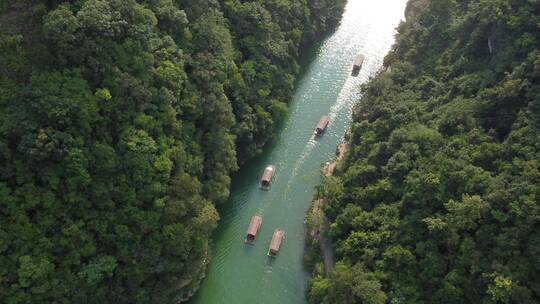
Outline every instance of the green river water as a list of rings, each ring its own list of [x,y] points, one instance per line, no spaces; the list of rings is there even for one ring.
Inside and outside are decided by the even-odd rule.
[[[303,63],[303,71],[297,82],[294,97],[290,104],[290,114],[275,142],[267,146],[264,154],[246,164],[233,178],[230,201],[219,208],[221,220],[214,237],[208,274],[191,303],[206,304],[222,303],[226,304],[263,303],[281,304],[294,303],[306,303],[305,294],[309,273],[303,266],[302,259],[305,235],[304,218],[312,200],[315,186],[320,182],[322,164],[334,157],[336,148],[350,124],[352,105],[360,99],[360,86],[380,70],[385,55],[389,50],[394,40],[395,28],[403,17],[406,0],[349,0],[340,26],[320,44],[307,53]],[[255,214],[262,215],[263,221],[254,247],[244,244],[245,234],[251,218]],[[275,228],[283,228],[286,233],[279,255],[275,258],[267,257],[268,246]],[[278,168],[270,191],[261,191],[257,186],[265,164],[273,164]],[[313,139],[313,129],[322,115],[329,115],[332,121],[323,137]],[[363,53],[366,57],[361,73],[356,77],[351,76],[352,62],[358,53]]]

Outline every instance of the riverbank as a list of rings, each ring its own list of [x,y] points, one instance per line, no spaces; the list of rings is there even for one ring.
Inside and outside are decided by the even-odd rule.
[[[264,41],[263,37],[254,38],[260,32],[248,30],[243,33],[248,39],[241,35],[232,38],[239,38],[238,46],[245,46],[249,44],[250,54],[246,49],[242,49],[243,54],[251,58],[242,65],[238,65],[239,72],[232,72],[227,77],[234,79],[234,84],[225,89],[233,94],[235,98],[229,97],[238,124],[236,136],[235,152],[228,155],[235,159],[239,167],[244,167],[272,147],[272,143],[279,134],[286,121],[289,101],[293,99],[293,85],[303,73],[301,66],[313,48],[318,47],[338,27],[347,0],[324,0],[319,2],[317,7],[301,2],[291,3],[287,8],[294,12],[283,17],[274,5],[261,3],[254,4],[246,3],[224,8],[224,14],[229,22],[233,25],[241,21],[245,24],[250,24],[254,30],[260,24],[248,14],[240,16],[236,13],[243,9],[257,8],[258,13],[269,17],[264,20],[264,26],[272,25],[269,34],[277,29],[289,29],[293,27],[298,31],[300,40],[288,38],[287,47],[279,48],[280,54],[274,53],[277,49],[267,52],[265,46],[254,43],[245,43],[251,39]],[[179,279],[178,288],[174,303],[188,302],[198,292],[208,271],[208,265],[214,257],[213,248],[205,248],[205,254],[191,264],[201,266]],[[207,188],[210,197],[216,196],[217,190],[222,190],[223,198],[227,197],[231,188],[218,188],[207,182],[203,182],[203,187]],[[213,145],[215,151],[204,156],[212,160],[212,154],[219,155],[223,146]],[[258,88],[257,94],[244,94],[243,89],[250,89]],[[234,178],[234,173],[230,176],[222,175],[221,183]],[[308,11],[310,18],[296,19]],[[281,61],[287,61],[289,69],[283,69]],[[224,122],[216,122],[217,129],[224,127]],[[280,39],[273,39],[274,46],[281,44]],[[219,169],[225,162],[219,161],[215,167]],[[217,210],[224,201],[220,199],[216,204]],[[278,55],[281,60],[266,60]],[[228,108],[222,108],[224,116],[228,114]],[[263,81],[259,81],[260,77],[268,77]],[[256,95],[256,101],[252,100],[252,95]],[[233,26],[232,34],[238,28]],[[249,80],[245,75],[250,72]],[[268,114],[267,109],[272,109]],[[264,64],[259,64],[264,60]]]
[[[314,200],[306,216],[307,235],[306,242],[307,248],[319,248],[319,254],[310,250],[306,250],[306,254],[305,259],[309,261],[311,259],[312,268],[317,276],[323,274],[320,270],[324,269],[324,275],[329,277],[334,265],[334,249],[331,241],[327,235],[329,231],[329,221],[324,214],[323,208],[327,198],[322,197]],[[346,134],[344,141],[337,146],[334,159],[325,163],[321,170],[322,175],[326,178],[332,175],[337,166],[339,165],[341,160],[345,158],[350,149],[349,134],[350,136],[350,128]],[[315,265],[322,262],[325,267]]]
[[[386,69],[365,84],[352,116],[351,152],[336,166],[326,169],[334,173],[318,187],[319,197],[325,199],[316,203],[330,220],[330,234],[336,250],[335,265],[330,276],[325,277],[322,271],[323,262],[317,262],[308,292],[308,301],[315,304],[330,303],[540,303],[540,274],[537,262],[540,234],[536,227],[540,220],[540,105],[535,94],[540,91],[539,41],[532,39],[529,44],[521,44],[537,28],[537,24],[527,22],[540,15],[532,3],[518,3],[508,0],[461,5],[450,1],[417,1],[408,2],[407,21],[400,24],[393,51],[385,58]]]
[[[336,157],[336,149],[350,125],[352,106],[361,96],[361,86],[382,67],[383,55],[389,50],[393,40],[393,29],[400,17],[403,8],[391,4],[396,0],[379,2],[357,0],[348,2],[341,26],[313,51],[295,86],[294,97],[290,104],[290,112],[278,137],[267,147],[262,155],[250,161],[233,178],[230,201],[219,207],[220,223],[213,237],[212,258],[207,277],[192,301],[196,304],[231,303],[256,303],[305,304],[308,281],[311,274],[302,262],[306,238],[306,228],[304,221],[314,195],[316,185],[320,184],[322,164]],[[244,246],[245,231],[251,218],[254,214],[262,216],[263,220],[254,246]],[[277,258],[267,257],[268,246],[275,228],[283,228],[287,234]],[[275,165],[277,169],[274,181],[269,191],[260,191],[257,185],[264,166],[269,164]],[[323,137],[313,138],[313,130],[317,122],[324,115],[330,116],[332,121]],[[357,77],[351,76],[352,62],[359,52],[366,55],[364,66]]]

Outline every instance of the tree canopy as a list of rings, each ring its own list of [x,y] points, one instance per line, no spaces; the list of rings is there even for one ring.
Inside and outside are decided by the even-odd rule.
[[[4,303],[174,303],[195,291],[208,261],[208,240],[219,219],[214,204],[224,202],[229,195],[230,175],[245,161],[260,152],[261,147],[273,136],[279,123],[285,116],[298,68],[297,60],[302,46],[311,42],[321,33],[332,29],[339,20],[345,1],[317,0],[244,1],[234,0],[38,0],[7,0],[0,3],[0,223],[0,297]]]
[[[393,49],[386,57],[384,69],[363,88],[363,96],[354,109],[350,151],[331,177],[319,187],[318,195],[327,199],[324,210],[331,223],[329,234],[335,245],[338,263],[328,279],[317,273],[310,285],[308,298],[313,303],[540,303],[540,83],[540,8],[535,1],[493,0],[410,0],[406,14],[408,20],[400,24]]]

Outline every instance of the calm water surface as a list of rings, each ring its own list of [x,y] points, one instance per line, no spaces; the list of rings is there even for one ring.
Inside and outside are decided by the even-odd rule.
[[[234,177],[230,201],[219,210],[221,219],[215,235],[208,275],[192,302],[196,304],[242,304],[247,303],[268,304],[306,303],[305,294],[309,273],[303,268],[302,257],[304,246],[304,217],[314,194],[314,186],[319,183],[321,165],[334,157],[335,149],[350,124],[352,106],[360,97],[360,87],[381,68],[384,57],[392,45],[396,27],[403,16],[406,0],[349,0],[340,27],[311,53],[311,57],[306,58],[304,70],[297,83],[294,97],[290,104],[290,115],[275,143],[266,148],[265,154],[243,166],[242,170]],[[255,246],[247,246],[243,243],[250,218],[257,213],[264,218]],[[266,255],[271,237],[276,228],[284,228],[287,234],[278,257],[273,260]],[[266,163],[277,166],[277,173],[270,191],[265,192],[258,189],[258,180]],[[326,133],[322,138],[315,140],[311,134],[321,115],[330,115],[332,121]],[[352,62],[359,52],[366,56],[363,68],[357,77],[351,77]]]

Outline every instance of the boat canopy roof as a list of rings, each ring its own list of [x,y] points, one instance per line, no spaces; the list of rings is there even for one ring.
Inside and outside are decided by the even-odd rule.
[[[362,65],[365,58],[365,56],[361,54],[358,54],[356,58],[354,64],[356,66],[360,66]]]
[[[279,251],[284,234],[285,233],[283,229],[279,229],[278,227],[274,233],[270,244],[270,248],[269,248],[271,252],[275,252]]]
[[[251,218],[251,221],[247,231],[247,235],[251,235],[251,236],[255,237],[260,227],[262,222],[262,218],[259,216],[256,215]]]
[[[325,129],[330,121],[330,120],[329,116],[323,116],[318,123],[316,128],[321,130]]]
[[[265,169],[261,180],[265,182],[270,182],[275,172],[275,167],[271,165],[267,165]]]

